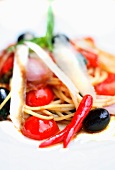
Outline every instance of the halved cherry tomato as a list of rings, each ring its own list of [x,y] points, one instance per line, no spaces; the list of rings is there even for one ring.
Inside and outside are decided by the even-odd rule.
[[[54,120],[44,120],[33,116],[29,116],[31,117],[27,118],[23,126],[21,131],[23,135],[32,139],[38,140],[42,140],[52,136],[52,135],[56,134],[59,130],[59,128],[57,124]]]
[[[87,62],[88,60],[87,66],[90,67],[97,67],[98,65],[98,55],[95,53],[91,52],[91,51],[80,48],[79,49],[78,51],[86,58]]]
[[[115,95],[115,74],[109,73],[109,74],[106,80],[99,84],[95,86],[95,91],[96,89],[97,94],[102,95]]]
[[[15,53],[11,53],[6,61],[5,61],[3,66],[1,70],[1,75],[4,75],[5,74],[13,68],[14,54]]]
[[[26,95],[26,104],[29,106],[33,106],[33,107],[46,105],[50,103],[54,98],[54,95],[50,87],[43,87],[45,88],[36,89],[38,90],[33,90],[29,91]]]
[[[95,53],[91,51],[78,47],[74,41],[71,41],[71,43],[78,52],[79,52],[86,58],[87,62],[87,66],[90,67],[97,67],[99,65],[98,62],[98,55]],[[91,41],[92,41],[93,44],[93,39],[91,40],[90,38],[86,38],[89,39]]]

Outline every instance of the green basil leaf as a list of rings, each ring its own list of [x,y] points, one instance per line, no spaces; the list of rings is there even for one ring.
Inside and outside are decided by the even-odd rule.
[[[47,22],[46,35],[43,37],[36,37],[30,40],[28,40],[37,44],[43,48],[48,48],[49,51],[52,51],[53,49],[52,39],[54,30],[54,17],[52,8],[51,3],[52,0],[50,0],[50,3],[47,14]],[[9,46],[7,50],[11,52],[15,51],[16,46],[20,44],[23,44],[25,40],[21,40],[21,41],[16,44],[16,45],[10,47]]]
[[[47,21],[47,25],[46,38],[47,45],[49,50],[52,51],[53,47],[52,40],[54,29],[54,17],[53,12],[51,4],[48,9]]]
[[[38,37],[34,38],[31,40],[30,41],[35,43],[42,47],[43,48],[47,47],[46,41],[46,37],[41,37],[37,38]]]

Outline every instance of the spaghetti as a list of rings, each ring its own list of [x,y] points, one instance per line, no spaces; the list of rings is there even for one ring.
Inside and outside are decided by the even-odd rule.
[[[75,110],[75,106],[71,97],[70,93],[68,89],[56,76],[52,76],[47,82],[47,85],[49,85],[53,91],[54,95],[54,101],[53,101],[47,105],[35,107],[32,107],[25,104],[24,107],[24,113],[26,113],[28,115],[32,115],[40,118],[50,120],[48,119],[53,119],[56,121],[69,120],[73,117]],[[93,68],[94,67],[89,67],[88,69],[88,73],[90,77],[93,86],[94,86],[104,81],[108,76],[108,71],[106,71],[99,67]],[[104,107],[110,105],[115,104],[115,96],[101,95],[97,95],[96,98],[93,103],[93,108]],[[12,92],[10,92],[8,96],[6,98],[0,105],[0,109],[2,108],[9,99],[11,95]],[[82,97],[79,93],[77,96],[78,101],[79,103],[82,99]],[[32,90],[33,89],[29,89],[27,85],[26,91]],[[2,87],[2,84],[1,85]],[[4,87],[4,84],[3,85]]]

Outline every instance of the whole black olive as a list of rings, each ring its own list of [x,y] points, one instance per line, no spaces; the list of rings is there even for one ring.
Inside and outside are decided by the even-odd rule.
[[[17,40],[17,42],[19,42],[25,40],[30,40],[34,38],[35,37],[33,33],[29,32],[25,32],[27,33],[24,33],[20,35],[19,36]]]
[[[0,103],[2,103],[9,93],[9,90],[3,87],[0,87]]]
[[[53,36],[52,41],[53,45],[55,43],[55,39],[58,38],[62,38],[66,40],[66,41],[70,41],[68,37],[64,34],[55,34],[57,35]]]
[[[102,130],[106,128],[110,121],[110,115],[108,111],[106,109],[102,108],[98,108],[91,110],[87,116],[84,120],[83,123],[83,127],[85,131],[90,132],[97,132]]]
[[[8,115],[11,113],[9,113],[10,107],[10,100],[7,101],[7,102],[0,111],[0,122],[2,120],[6,120]],[[2,103],[9,93],[9,90],[5,88],[1,87],[0,88],[0,105]]]

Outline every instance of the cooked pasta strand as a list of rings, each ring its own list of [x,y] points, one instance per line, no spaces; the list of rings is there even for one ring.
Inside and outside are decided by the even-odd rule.
[[[0,110],[1,110],[10,98],[11,96],[11,92],[10,92],[5,99],[0,105]]]
[[[74,114],[72,112],[71,114],[59,117],[54,118],[55,121],[59,121],[67,119],[73,117]]]
[[[29,110],[24,108],[24,112],[33,116],[43,119],[49,120],[55,118],[52,116],[45,116],[32,111],[33,110]]]
[[[27,116],[31,115],[35,116],[39,118],[48,120],[53,119],[56,121],[71,120],[74,114],[73,112],[76,108],[69,91],[65,85],[59,80],[59,78],[54,75],[54,76],[51,77],[47,83],[52,88],[54,95],[54,102],[53,100],[50,104],[43,106],[33,107],[27,106],[25,103],[24,108],[24,112],[25,112]],[[91,79],[92,84],[93,86],[97,85],[105,80],[108,76],[108,71],[103,69],[99,67],[94,68],[90,67],[92,68],[88,68],[88,73]],[[96,98],[93,103],[93,108],[95,108],[107,106],[114,104],[115,104],[115,96],[97,95]],[[93,47],[91,44],[87,44],[87,48],[92,51],[96,52],[98,54],[99,49],[95,49],[97,48],[93,45]],[[6,98],[0,105],[0,109],[2,109],[11,96],[11,91]],[[35,91],[37,88],[37,87],[33,85],[34,86],[29,86],[27,83],[26,92],[27,92],[34,89]],[[77,97],[78,105],[81,100],[82,100],[82,96],[79,94],[79,90],[78,92]],[[0,83],[0,87],[6,87],[7,89],[7,85]],[[8,86],[10,89],[11,85],[10,87],[11,83]],[[88,43],[86,42],[84,41],[84,43]],[[77,46],[79,47],[79,43]]]

